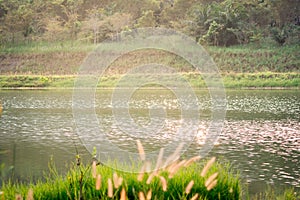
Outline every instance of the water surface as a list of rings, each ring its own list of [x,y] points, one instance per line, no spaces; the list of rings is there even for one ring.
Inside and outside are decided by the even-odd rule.
[[[278,188],[293,186],[300,191],[300,114],[300,94],[298,90],[233,90],[227,92],[228,107],[223,129],[218,141],[208,156],[216,155],[220,160],[229,161],[235,169],[240,171],[243,181],[249,184],[249,189],[251,193],[262,191],[268,184]],[[89,154],[76,135],[76,126],[74,122],[72,111],[72,90],[0,90],[0,99],[4,108],[0,121],[0,163],[5,163],[8,175],[8,166],[14,166],[15,177],[22,180],[30,180],[34,177],[40,177],[43,171],[47,169],[51,156],[62,173],[74,159],[77,151],[87,159]],[[180,112],[180,106],[174,94],[166,90],[142,90],[135,93],[129,103],[130,115],[136,124],[140,126],[147,126],[151,121],[148,108],[153,105],[159,105],[166,110],[166,116],[163,121],[163,126],[158,125],[159,132],[149,136],[141,131],[133,130],[131,135],[126,134],[113,123],[114,119],[112,107],[110,90],[99,90],[96,95],[95,102],[95,110],[102,130],[113,143],[125,151],[136,152],[136,139],[141,137],[147,153],[167,145],[176,139],[176,131],[182,124]],[[206,91],[197,91],[200,119],[197,123],[196,137],[185,154],[189,156],[198,155],[203,145],[203,135],[207,134],[207,130],[211,119],[211,99]],[[86,137],[93,141],[97,140],[97,136],[92,134],[87,127]],[[125,126],[127,122],[125,118],[120,124]]]

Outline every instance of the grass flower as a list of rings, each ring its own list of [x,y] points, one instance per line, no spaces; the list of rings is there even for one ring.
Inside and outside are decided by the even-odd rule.
[[[187,160],[182,160],[182,161],[174,165],[169,171],[170,175],[169,173],[169,178],[172,178],[176,173],[184,164],[186,161]]]
[[[96,190],[100,190],[101,186],[101,176],[102,175],[98,174],[96,180],[96,187],[95,185]]]
[[[165,167],[169,165],[169,163],[173,162],[179,159],[180,157],[180,153],[184,145],[184,143],[180,143],[172,155],[169,156],[166,160],[164,166]]]
[[[159,176],[162,186],[163,191],[167,191],[167,182],[165,178],[163,176]]]
[[[119,186],[119,178],[117,174],[118,173],[113,173],[113,181],[114,187],[116,190]]]
[[[154,172],[150,174],[147,179],[146,184],[150,184],[155,175],[155,172]]]
[[[31,187],[28,191],[27,195],[26,200],[34,200],[33,194],[33,190]]]
[[[108,182],[108,197],[111,198],[113,197],[113,186],[112,181],[109,177]]]
[[[126,194],[125,188],[123,187],[120,194],[120,200],[126,200],[127,199]]]
[[[218,172],[217,172],[213,174],[205,181],[205,186],[207,187],[217,178],[218,174]]]
[[[184,167],[188,167],[189,166],[193,163],[201,159],[201,156],[197,156],[193,157],[188,160],[186,160],[188,161],[184,163]]]
[[[137,180],[140,181],[142,181],[144,176],[146,165],[146,163],[144,163],[140,170],[140,172],[138,174]]]
[[[187,186],[185,190],[185,193],[188,194],[189,194],[194,184],[194,180],[191,180]]]
[[[163,155],[164,151],[164,148],[161,148],[159,153],[158,156],[156,164],[154,171],[158,171],[162,164]]]
[[[214,163],[216,161],[216,157],[212,157],[207,163],[204,167],[200,175],[203,177],[205,176],[208,171]]]
[[[144,193],[141,191],[140,190],[138,197],[139,195],[139,200],[146,200],[145,197]]]
[[[190,200],[194,200],[198,199],[199,195],[197,192]]]
[[[216,178],[214,181],[210,183],[207,187],[208,192],[209,191],[215,187],[217,183],[217,182]]]
[[[123,179],[124,178],[120,177],[118,179],[118,187],[120,187],[122,185]]]
[[[144,161],[146,159],[146,155],[145,154],[144,149],[141,142],[139,141],[141,140],[137,140],[137,145],[139,154],[142,161]]]
[[[97,174],[96,163],[95,159],[92,163],[92,177],[95,178],[96,178]]]
[[[152,190],[150,188],[149,191],[147,193],[146,198],[147,200],[151,200],[152,194]]]

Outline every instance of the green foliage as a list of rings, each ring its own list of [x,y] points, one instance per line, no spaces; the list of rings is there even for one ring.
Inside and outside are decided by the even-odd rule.
[[[292,188],[288,188],[284,190],[276,190],[273,188],[269,186],[266,191],[263,192],[258,194],[251,198],[253,200],[263,200],[267,199],[282,200],[296,200],[300,199],[300,194],[296,194],[298,193]]]
[[[92,170],[90,165],[85,166],[74,164],[70,169],[68,173],[64,176],[58,174],[53,164],[49,164],[50,174],[46,175],[44,181],[39,181],[35,184],[21,184],[9,182],[5,183],[1,189],[2,193],[4,199],[15,199],[16,194],[20,194],[23,198],[27,196],[29,189],[33,190],[34,199],[120,199],[121,190],[124,188],[128,199],[139,199],[139,192],[147,194],[150,189],[152,190],[152,199],[189,199],[198,192],[200,199],[240,199],[241,195],[241,184],[238,175],[232,172],[228,165],[222,165],[218,163],[214,164],[204,177],[199,176],[204,166],[205,162],[191,164],[189,167],[183,167],[170,179],[168,170],[160,170],[148,185],[146,182],[151,174],[145,173],[142,180],[138,180],[138,174],[118,171],[106,166],[100,165],[96,166],[96,174],[101,175],[101,187],[97,191],[95,186],[97,181],[92,175]],[[113,180],[114,185],[116,181],[113,174],[123,178],[121,185],[113,188],[113,198],[108,198],[108,179]],[[217,185],[208,191],[205,185],[205,181],[215,172],[218,172],[217,181]],[[166,179],[167,187],[166,191],[163,190],[160,175]],[[192,179],[194,184],[189,193],[184,192],[187,186]],[[113,162],[115,166],[117,167],[117,163]]]
[[[291,16],[298,15],[296,8],[298,1],[288,0],[288,4],[283,0],[270,1],[268,0],[262,1],[252,0],[248,1],[232,0],[203,0],[199,1],[187,0],[162,1],[154,0],[133,0],[129,1],[116,0],[112,1],[106,0],[101,1],[97,0],[86,1],[82,0],[75,1],[71,0],[0,0],[0,44],[6,44],[10,43],[17,44],[35,41],[55,41],[73,40],[86,41],[98,43],[122,31],[139,27],[161,27],[172,28],[178,30],[196,38],[201,43],[225,46],[248,43],[252,41],[256,42],[269,35],[270,30],[280,44],[287,38],[284,32],[275,29],[271,31],[268,27],[272,23],[277,27],[290,26],[293,20]]]
[[[228,46],[236,44],[240,44],[249,43],[251,37],[253,37],[253,33],[255,30],[256,22],[256,18],[254,17],[258,12],[262,15],[266,15],[269,11],[264,5],[266,4],[255,1],[225,0],[220,3],[214,2],[210,4],[201,4],[195,7],[191,15],[192,22],[191,26],[191,30],[195,37],[202,43],[206,43],[214,45]]]
[[[280,28],[281,27],[271,27],[271,33],[272,37],[278,44],[282,46],[283,45],[289,40],[290,40],[294,41],[291,43],[296,43],[296,44],[300,42],[300,27],[295,25],[285,25]]]

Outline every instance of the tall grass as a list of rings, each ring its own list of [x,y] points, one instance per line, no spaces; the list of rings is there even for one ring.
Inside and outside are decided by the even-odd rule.
[[[58,173],[52,160],[49,162],[49,172],[44,175],[43,179],[34,183],[24,183],[8,181],[4,182],[0,190],[0,199],[10,200],[11,199],[25,199],[29,200],[38,199],[74,199],[78,200],[85,199],[101,199],[105,200],[112,199],[119,199],[123,200],[128,199],[137,199],[141,200],[145,199],[165,199],[184,200],[188,199],[213,200],[232,200],[244,198],[258,200],[272,199],[281,200],[298,200],[300,197],[293,189],[288,189],[281,193],[270,188],[264,192],[251,197],[243,194],[244,189],[237,173],[232,171],[230,164],[216,162],[215,156],[209,160],[200,160],[199,156],[188,159],[180,160],[169,162],[162,160],[162,156],[159,154],[154,170],[150,171],[144,169],[148,162],[146,159],[141,161],[138,165],[141,169],[139,173],[130,173],[123,171],[116,170],[121,163],[114,161],[109,161],[109,165],[105,166],[95,160],[84,165],[81,161],[79,156],[76,156],[76,162],[72,164],[68,172],[64,176]],[[135,165],[126,167],[135,169]],[[144,151],[139,151],[142,156]]]
[[[266,191],[263,192],[255,195],[256,196],[251,197],[251,200],[267,200],[271,199],[278,200],[299,200],[300,198],[300,194],[296,194],[298,193],[292,188],[288,188],[284,190],[276,190],[273,188],[272,188],[269,186]],[[250,199],[250,197],[247,198]]]
[[[152,194],[152,199],[189,199],[196,195],[203,199],[239,199],[241,188],[238,176],[233,174],[227,166],[222,166],[216,162],[204,177],[200,176],[201,169],[203,168],[204,163],[195,163],[187,168],[183,167],[170,179],[168,170],[160,170],[153,178],[149,184],[146,183],[152,173],[145,173],[142,180],[138,181],[138,174],[116,171],[106,166],[96,166],[97,174],[101,176],[101,186],[99,190],[96,189],[96,185],[97,179],[93,178],[91,171],[91,167],[87,165],[75,166],[70,169],[66,176],[52,174],[46,177],[46,181],[40,181],[35,184],[21,184],[9,182],[5,183],[1,189],[4,199],[15,199],[16,195],[27,196],[30,189],[33,189],[34,199],[120,199],[122,190],[126,190],[126,195],[128,199],[139,199],[139,193],[141,192],[146,195],[150,190]],[[109,198],[107,180],[114,180],[114,174],[123,179],[121,185],[113,188],[113,193],[112,198]],[[218,171],[217,184],[210,190],[205,186],[205,182],[210,176]],[[191,180],[195,181],[189,192],[185,191]],[[163,176],[165,183],[161,182]],[[163,184],[167,184],[165,190]]]
[[[229,165],[222,165],[213,158],[207,162],[204,160],[198,163],[199,157],[195,157],[187,160],[177,160],[173,162],[160,162],[159,167],[151,171],[147,171],[144,167],[149,161],[141,161],[141,171],[138,173],[131,173],[115,170],[118,169],[118,162],[113,162],[110,167],[99,164],[97,166],[95,160],[90,164],[84,165],[79,162],[74,163],[68,172],[65,176],[61,175],[57,172],[54,164],[50,162],[49,167],[50,172],[45,176],[45,181],[39,181],[34,184],[13,183],[10,181],[4,183],[1,189],[0,199],[13,199],[32,196],[33,199],[115,199],[215,199],[241,199],[241,186],[239,176],[231,171]]]

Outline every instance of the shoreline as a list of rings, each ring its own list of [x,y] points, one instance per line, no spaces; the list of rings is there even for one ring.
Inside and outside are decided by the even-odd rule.
[[[1,88],[0,86],[0,91],[17,90],[74,90],[74,87],[3,87]],[[280,90],[299,90],[300,88],[300,87],[244,87],[228,88],[224,87],[225,90],[275,90],[273,91]],[[97,87],[96,90],[112,90],[115,88],[113,87]],[[163,90],[166,88],[151,87],[148,88],[143,89],[146,90]],[[199,88],[194,88],[192,89],[201,90],[207,90],[207,88],[201,87]],[[127,87],[123,90],[131,89]],[[84,89],[86,88],[81,88]]]
[[[224,89],[245,90],[245,89],[252,90],[271,90],[300,89],[300,73],[292,72],[279,73],[271,72],[259,72],[255,73],[239,73],[221,74],[224,87]],[[0,75],[0,90],[24,90],[26,89],[31,90],[38,89],[42,90],[57,89],[74,89],[74,84],[78,75],[31,75],[21,74],[19,75]],[[190,73],[181,73],[180,75],[190,84],[192,88],[199,89],[208,89],[205,82],[200,74]],[[97,89],[114,89],[117,85],[122,76],[120,73],[115,75],[102,77],[98,82]],[[134,79],[121,87],[125,88],[123,89],[137,86]],[[160,87],[152,84],[148,84],[147,89],[158,89],[160,88],[165,89],[165,87]],[[137,77],[136,81],[140,81],[142,77]]]

